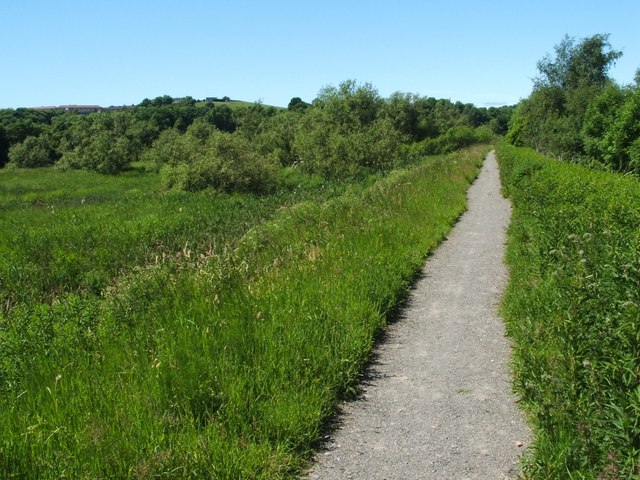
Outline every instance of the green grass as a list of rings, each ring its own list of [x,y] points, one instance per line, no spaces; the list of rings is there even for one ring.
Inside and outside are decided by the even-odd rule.
[[[530,414],[535,432],[535,441],[525,469],[527,478],[625,479],[640,477],[640,185],[636,179],[592,170],[546,159],[529,150],[503,145],[497,150],[504,186],[515,207],[509,234],[508,260],[511,276],[503,307],[508,333],[514,339],[516,386]]]
[[[324,422],[331,416],[338,400],[355,388],[358,376],[371,351],[373,341],[392,310],[403,297],[429,251],[438,244],[465,207],[465,191],[477,172],[486,148],[428,160],[408,170],[396,172],[370,185],[342,189],[340,196],[308,192],[306,201],[282,203],[268,221],[254,221],[222,249],[167,257],[126,264],[97,295],[66,288],[47,302],[18,302],[0,318],[0,366],[5,376],[0,402],[0,476],[10,478],[292,478],[307,464]],[[203,214],[196,215],[187,232],[198,235],[195,227],[216,231],[204,206],[219,196],[185,194],[190,200],[204,198]],[[157,206],[167,194],[152,192],[150,203]],[[301,188],[311,188],[317,181],[300,181]],[[172,223],[173,216],[168,215],[159,222]],[[118,222],[118,215],[99,222]],[[237,211],[230,207],[224,214],[235,216]],[[39,208],[33,203],[26,211]]]
[[[0,309],[7,312],[19,304],[51,301],[64,293],[89,291],[99,296],[120,273],[136,266],[162,262],[169,258],[177,259],[186,255],[211,255],[231,247],[247,230],[275,213],[278,209],[307,198],[323,201],[354,186],[304,178],[294,172],[284,179],[280,193],[266,197],[221,194],[210,191],[195,193],[162,190],[159,176],[150,172],[134,171],[113,177],[85,171],[60,172],[53,169],[0,171],[0,265]]]

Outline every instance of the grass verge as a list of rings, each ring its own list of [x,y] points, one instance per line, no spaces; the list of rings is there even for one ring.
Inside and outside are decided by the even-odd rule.
[[[508,333],[514,342],[516,387],[528,409],[535,433],[535,441],[525,469],[526,478],[628,479],[640,475],[640,187],[636,179],[592,170],[543,158],[532,151],[503,144],[497,150],[503,185],[514,206],[507,256],[510,278],[503,306]]]

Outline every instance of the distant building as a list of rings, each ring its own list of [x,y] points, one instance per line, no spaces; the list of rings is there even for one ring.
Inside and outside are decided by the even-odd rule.
[[[58,108],[60,108],[67,112],[76,112],[81,114],[85,114],[101,112],[103,110],[101,106],[95,105],[63,105]]]
[[[32,108],[35,110],[62,110],[66,112],[76,112],[82,114],[86,114],[95,113],[103,111],[103,107],[96,105],[63,105],[59,106],[44,106]]]

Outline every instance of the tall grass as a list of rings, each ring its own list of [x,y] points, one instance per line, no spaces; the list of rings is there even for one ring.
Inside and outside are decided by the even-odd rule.
[[[511,276],[503,307],[509,334],[515,341],[516,385],[528,408],[535,428],[535,443],[526,470],[527,478],[581,478],[590,479],[637,478],[640,474],[640,187],[636,179],[591,170],[546,159],[529,150],[503,145],[497,150],[504,186],[514,205],[508,252]]]
[[[280,208],[309,198],[321,201],[339,194],[352,186],[306,178],[290,171],[283,176],[282,187],[276,195],[264,196],[218,194],[210,190],[196,193],[162,190],[160,176],[149,172],[134,171],[115,176],[107,176],[85,171],[62,172],[47,168],[36,170],[0,170],[0,177],[0,283],[0,306],[6,313],[19,304],[51,301],[64,293],[75,292],[100,294],[122,271],[186,254],[209,255],[234,243],[251,227],[268,218]]]
[[[39,309],[17,308],[11,312],[11,322],[22,323],[36,335],[43,335],[48,348],[32,358],[21,357],[29,364],[3,393],[0,407],[0,476],[13,478],[286,478],[301,470],[320,436],[321,425],[333,412],[337,399],[353,388],[377,333],[384,325],[389,312],[405,294],[413,276],[465,207],[465,190],[476,174],[486,149],[475,149],[447,157],[432,158],[409,170],[397,172],[362,190],[357,189],[322,203],[309,201],[282,208],[270,221],[256,224],[229,248],[198,255],[191,254],[138,265],[115,278],[99,298],[70,293]],[[0,340],[8,346],[7,362],[23,354],[21,339],[10,336],[5,322]]]

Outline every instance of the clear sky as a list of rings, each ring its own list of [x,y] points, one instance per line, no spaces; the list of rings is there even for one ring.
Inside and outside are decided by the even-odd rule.
[[[371,83],[385,97],[398,90],[484,106],[513,104],[530,94],[537,62],[568,34],[579,39],[598,33],[609,33],[612,46],[624,53],[610,73],[619,83],[631,83],[636,69],[640,67],[640,0],[523,1],[411,0],[321,0],[182,0],[0,0],[0,41],[2,56],[0,79],[0,108],[70,104],[127,105],[165,94],[176,97],[189,95],[197,99],[218,95],[285,107],[294,95],[311,102],[322,87],[350,79]]]

